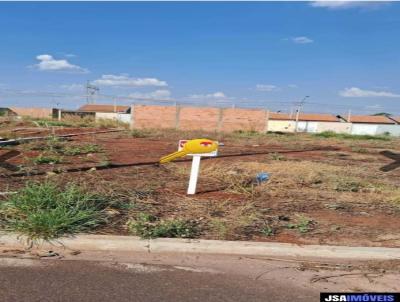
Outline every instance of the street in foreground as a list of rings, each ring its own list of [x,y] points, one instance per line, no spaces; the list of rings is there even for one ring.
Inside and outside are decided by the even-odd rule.
[[[400,275],[395,271],[382,269],[385,265],[393,267],[399,263],[379,263],[380,270],[373,269],[378,264],[372,262],[366,263],[303,261],[287,259],[268,259],[239,256],[136,254],[86,253],[50,253],[42,251],[35,254],[16,250],[10,251],[5,250],[0,261],[0,294],[3,301],[33,302],[38,301],[193,301],[319,301],[319,291],[399,291]]]

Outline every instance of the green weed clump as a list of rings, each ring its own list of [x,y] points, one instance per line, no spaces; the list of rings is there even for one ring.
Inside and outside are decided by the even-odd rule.
[[[277,152],[272,153],[270,154],[270,158],[273,160],[282,161],[286,160],[285,156]]]
[[[80,117],[82,116],[70,115],[67,115],[63,116],[61,121],[49,118],[47,119],[36,119],[28,118],[27,120],[32,122],[38,126],[43,127],[94,127],[95,125],[94,117],[88,116]]]
[[[128,129],[130,125],[127,123],[122,122],[114,119],[106,119],[100,118],[102,119],[96,119],[95,126],[101,128],[121,128]]]
[[[267,225],[263,227],[260,231],[262,235],[267,236],[271,236],[275,235],[275,230],[271,227]]]
[[[57,152],[65,147],[66,144],[65,139],[58,137],[54,135],[50,136],[44,140],[27,143],[25,145],[25,149],[30,150],[35,150],[53,152]]]
[[[71,125],[67,122],[60,121],[56,120],[50,120],[44,119],[42,120],[35,120],[35,122],[38,126],[43,127],[70,127]]]
[[[359,147],[353,147],[351,148],[352,152],[364,154],[367,154],[369,152],[368,149]]]
[[[264,133],[253,130],[237,130],[232,133],[232,134],[234,137],[241,138],[247,138],[263,136],[265,135]]]
[[[59,153],[61,153],[65,155],[69,155],[72,156],[84,154],[94,153],[98,153],[102,151],[101,147],[95,144],[86,144],[88,145],[78,146],[68,146],[64,149],[60,150]]]
[[[137,216],[137,218],[128,222],[128,228],[131,233],[145,239],[152,238],[164,237],[173,238],[194,238],[198,233],[198,228],[193,222],[179,219],[159,220],[154,216],[142,213]]]
[[[393,189],[381,183],[376,183],[367,181],[353,177],[338,177],[333,180],[332,186],[335,191],[342,192],[373,192],[377,193],[389,190],[389,191]]]
[[[43,153],[41,154],[35,158],[32,159],[32,161],[36,164],[58,164],[62,162],[62,157],[61,157],[57,155],[45,154]]]
[[[151,134],[152,133],[148,130],[138,129],[134,129],[129,132],[129,135],[134,138],[142,138],[149,137]]]
[[[325,131],[323,132],[314,134],[315,137],[329,138],[345,139],[352,140],[373,140],[390,141],[391,139],[389,135],[355,135],[343,133],[338,133],[331,131]]]
[[[312,230],[315,223],[313,220],[303,216],[299,215],[298,220],[299,221],[295,224],[289,223],[287,226],[287,228],[291,229],[295,229],[301,233],[306,233]]]
[[[15,194],[11,195],[7,201],[0,204],[0,225],[6,230],[27,236],[31,240],[50,240],[58,238],[65,235],[72,235],[77,233],[90,231],[102,224],[106,222],[106,209],[113,203],[104,197],[84,192],[77,186],[72,184],[62,188],[55,184],[50,182],[43,183],[29,183],[22,189]]]

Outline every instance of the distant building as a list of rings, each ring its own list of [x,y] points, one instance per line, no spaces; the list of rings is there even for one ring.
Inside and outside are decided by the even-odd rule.
[[[119,121],[125,123],[131,123],[132,116],[131,115],[131,106],[112,105],[94,104],[87,104],[80,107],[77,111],[83,113],[83,112],[88,113],[94,113],[96,120],[101,119],[110,119]]]
[[[329,114],[300,113],[299,116],[297,126],[297,132],[306,132],[317,133],[327,131],[333,131],[339,133],[350,133],[351,125],[345,121],[342,117]],[[269,116],[268,127],[268,131],[279,132],[296,132],[296,114],[289,114],[277,113],[271,112]]]
[[[52,109],[50,108],[36,108],[34,107],[30,108],[14,107],[10,107],[8,108],[4,108],[8,110],[6,111],[9,115],[16,116],[24,116],[34,118],[51,118],[52,114]]]
[[[366,115],[352,115],[346,120],[352,124],[351,129],[351,134],[358,135],[376,135],[389,134],[393,136],[400,136],[400,127],[395,120],[383,115],[374,116]]]
[[[396,122],[398,124],[400,124],[400,116],[395,116],[397,117],[390,116],[389,118]]]
[[[17,114],[9,108],[5,107],[0,107],[0,116],[17,116]]]

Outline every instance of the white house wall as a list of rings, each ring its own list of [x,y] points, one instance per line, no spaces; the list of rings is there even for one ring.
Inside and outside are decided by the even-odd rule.
[[[363,124],[340,122],[325,122],[303,121],[298,121],[298,132],[317,133],[328,131],[332,131],[338,133],[345,133],[357,135],[376,135],[388,133],[393,136],[400,136],[400,125],[371,124]],[[269,120],[268,125],[268,131],[277,132],[294,132],[296,125],[295,121],[279,120]]]
[[[339,122],[318,122],[317,128],[317,132],[319,133],[328,131],[332,131],[338,133],[345,133],[350,134],[351,132],[352,125],[351,123]]]
[[[303,121],[298,121],[298,132],[320,133],[326,131],[333,131],[339,133],[351,133],[351,123],[333,122],[325,122]],[[296,125],[295,121],[281,120],[269,120],[268,125],[268,131],[277,132],[295,132],[295,125]]]
[[[115,120],[126,123],[130,123],[131,121],[131,114],[121,113],[110,113],[96,112],[96,120],[101,119],[108,119]]]
[[[318,122],[308,121],[299,121],[298,123],[297,130],[298,132],[302,132],[315,133],[317,132]]]
[[[376,132],[377,135],[381,135],[389,133],[392,136],[400,137],[400,125],[378,125]]]
[[[118,113],[117,115],[117,119],[122,122],[125,123],[130,124],[131,122],[131,114],[122,113]]]
[[[277,132],[294,132],[295,127],[295,123],[294,121],[282,120],[269,120],[268,123],[268,131]]]
[[[117,118],[117,113],[110,113],[96,112],[95,116],[96,120],[101,119],[109,119],[116,120]]]
[[[352,125],[351,134],[356,135],[376,135],[377,133],[378,127],[381,125],[377,124],[361,124],[353,123]]]

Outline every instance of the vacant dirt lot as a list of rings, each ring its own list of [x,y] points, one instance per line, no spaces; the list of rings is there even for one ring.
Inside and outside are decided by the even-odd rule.
[[[61,140],[53,138],[0,148],[0,155],[3,162],[0,168],[0,192],[13,192],[25,186],[26,182],[51,180],[62,185],[73,182],[88,190],[120,200],[124,206],[109,211],[110,223],[97,230],[101,233],[130,234],[139,214],[147,213],[159,220],[183,219],[196,226],[196,237],[211,239],[246,240],[292,242],[302,244],[313,244],[317,243],[347,245],[388,246],[400,246],[400,168],[384,173],[379,169],[393,161],[379,153],[386,150],[400,154],[400,139],[381,139],[327,138],[304,134],[292,135],[246,133],[222,134],[197,132],[155,131],[128,131],[77,136]],[[191,161],[176,162],[160,166],[155,163],[160,157],[176,150],[178,139],[188,139],[206,136],[224,143],[219,152],[220,157],[202,161],[197,195],[190,197],[185,194]],[[97,129],[75,128],[36,129],[25,125],[1,125],[0,133],[14,133],[14,137],[75,133],[93,131]],[[260,172],[270,173],[270,179],[260,184],[255,183],[256,176]],[[72,168],[86,168],[76,172],[68,171]],[[3,194],[0,198],[4,201],[9,194]]]

